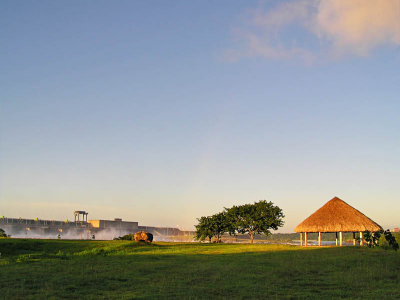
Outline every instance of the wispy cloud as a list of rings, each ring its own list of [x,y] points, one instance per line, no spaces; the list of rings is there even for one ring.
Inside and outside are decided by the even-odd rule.
[[[324,1],[320,2],[317,16],[316,17],[316,26],[315,30],[320,38],[324,38],[332,42],[333,50],[338,54],[344,54],[348,53],[360,55],[368,55],[370,51],[379,46],[387,44],[400,45],[400,0],[354,0],[350,1],[342,0]]]
[[[341,57],[347,55],[367,56],[375,49],[383,45],[400,46],[400,0],[329,0],[325,1],[317,0],[296,0],[281,3],[273,7],[265,8],[261,7],[251,12],[249,17],[242,28],[234,30],[234,35],[238,42],[238,47],[227,52],[227,57],[234,60],[244,56],[260,56],[270,59],[300,59],[307,62],[311,62],[322,57]]]

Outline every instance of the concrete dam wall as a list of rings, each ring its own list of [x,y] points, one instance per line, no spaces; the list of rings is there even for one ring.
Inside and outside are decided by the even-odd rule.
[[[75,215],[75,221],[60,221],[52,220],[30,219],[0,217],[0,228],[4,229],[6,233],[16,238],[45,238],[54,239],[58,238],[67,239],[86,239],[109,240],[128,234],[137,232],[143,230],[152,233],[155,241],[192,241],[194,236],[194,231],[182,231],[177,228],[168,227],[140,226],[138,222],[128,221],[124,221],[119,218],[112,220],[87,220],[87,212],[78,211],[86,214],[86,218],[80,218]]]

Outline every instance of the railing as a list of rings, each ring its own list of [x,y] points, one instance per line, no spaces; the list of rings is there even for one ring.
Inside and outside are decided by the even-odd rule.
[[[9,225],[29,225],[33,227],[50,226],[60,226],[65,227],[63,226],[69,227],[73,226],[76,227],[78,226],[83,227],[87,227],[89,223],[80,221],[81,222],[67,222],[51,220],[30,219],[14,218],[0,217],[0,224]]]

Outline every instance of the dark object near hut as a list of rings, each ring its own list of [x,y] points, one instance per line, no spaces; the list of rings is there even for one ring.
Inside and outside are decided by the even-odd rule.
[[[396,240],[396,239],[392,234],[389,229],[385,231],[384,230],[384,234],[385,238],[391,248],[392,247],[396,252],[399,248],[399,245]]]
[[[136,242],[143,241],[147,243],[151,243],[153,240],[153,235],[150,233],[143,231],[139,231],[134,234],[134,239]]]

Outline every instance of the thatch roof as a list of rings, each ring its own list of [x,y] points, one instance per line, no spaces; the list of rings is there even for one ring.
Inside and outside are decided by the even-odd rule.
[[[369,231],[373,232],[381,230],[382,227],[342,200],[336,197],[334,197],[323,206],[296,227],[294,232],[348,232]]]

